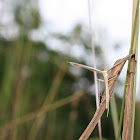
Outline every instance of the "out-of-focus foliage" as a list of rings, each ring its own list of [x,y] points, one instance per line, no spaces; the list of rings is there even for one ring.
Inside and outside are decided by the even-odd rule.
[[[14,22],[18,29],[18,33],[16,37],[7,38],[0,30],[0,103],[0,109],[1,113],[0,118],[0,139],[15,140],[39,139],[42,140],[46,139],[51,140],[55,139],[56,140],[73,140],[78,139],[86,127],[95,112],[95,97],[91,95],[91,91],[85,93],[82,97],[77,100],[67,104],[61,107],[43,114],[44,117],[42,124],[36,116],[32,119],[18,126],[14,126],[9,130],[4,127],[4,125],[14,120],[21,119],[26,115],[41,109],[42,106],[52,104],[65,98],[75,94],[79,90],[87,88],[93,84],[93,73],[88,71],[70,66],[66,61],[75,61],[81,63],[86,63],[86,58],[79,59],[74,57],[72,53],[72,46],[81,46],[87,56],[91,55],[90,40],[89,33],[82,29],[85,27],[80,24],[74,27],[72,31],[66,34],[60,33],[50,33],[49,36],[52,40],[56,40],[61,43],[61,51],[53,49],[49,39],[44,41],[38,41],[32,40],[30,35],[31,31],[39,28],[41,24],[41,18],[37,7],[35,6],[34,1],[24,0],[17,1],[13,0],[13,10]],[[114,139],[113,127],[111,117],[111,111],[108,118],[107,118],[105,113],[102,118],[102,125],[103,137],[110,139]],[[95,50],[101,66],[102,61],[101,58],[101,48],[97,44]],[[91,137],[98,137],[98,132],[96,127]],[[120,99],[117,99],[118,105],[120,109]],[[139,137],[138,132],[135,136]],[[68,51],[62,51],[63,49]]]
[[[15,15],[14,18],[15,16],[15,21],[17,22],[20,27],[21,29],[21,27],[25,29],[29,29],[30,30],[38,28],[40,24],[40,16],[38,10],[34,5],[33,2],[34,4],[34,2],[30,0],[29,1],[25,1],[25,0],[23,1],[17,1],[17,3],[15,5],[14,11]]]

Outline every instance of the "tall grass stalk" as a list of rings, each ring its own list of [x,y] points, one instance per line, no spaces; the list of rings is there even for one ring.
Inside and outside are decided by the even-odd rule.
[[[131,140],[133,140],[134,136],[134,128],[135,114],[135,106],[136,94],[136,90],[137,76],[137,70],[138,56],[138,39],[139,27],[137,29],[137,43],[136,54],[136,58],[135,56],[136,60],[137,64],[136,62],[135,76],[134,89],[133,105],[133,110],[132,123],[132,130],[131,133],[132,131],[131,136]],[[138,25],[139,25],[139,0],[138,1],[137,6],[138,4],[136,14],[138,14],[137,16],[138,18]]]
[[[135,75],[136,68],[136,64],[135,57],[132,57],[130,60],[130,67],[128,77],[128,82],[129,86],[127,86],[126,91],[126,92],[125,109],[123,125],[123,127],[122,140],[126,140],[126,139],[130,140],[132,135],[131,135],[133,130],[132,129],[132,122],[134,114],[133,105],[134,107],[135,102],[133,102],[134,96],[134,89],[136,85],[136,82],[134,82],[136,78]],[[132,22],[133,20],[132,29],[132,37],[131,46],[132,44],[131,48],[133,53],[135,52],[138,53],[136,52],[137,48],[136,50],[138,35],[138,18],[139,0],[134,0],[133,3],[133,18]]]
[[[117,140],[119,140],[121,134],[122,122],[123,122],[124,110],[125,101],[126,91],[128,83],[128,78],[130,67],[130,59],[128,65],[128,66],[126,79],[124,93],[122,104],[120,118],[119,124],[119,128],[118,133]],[[136,23],[138,16],[138,12],[139,2],[138,0],[136,14],[134,15],[133,13],[133,24],[132,28],[133,26],[132,33],[132,37],[131,41],[130,54],[132,53],[134,41],[134,38],[136,30]],[[135,104],[135,102],[132,103]],[[135,79],[136,81],[136,76]],[[134,104],[133,106],[135,106]],[[135,83],[136,85],[136,82]]]
[[[91,12],[90,5],[91,7],[90,2],[90,0],[88,0],[88,4],[89,14],[89,22],[90,26],[91,40],[92,51],[93,57],[93,64],[94,68],[96,68],[96,64],[95,51],[94,43],[93,39],[92,24],[91,16]],[[94,80],[95,86],[96,100],[96,104],[97,110],[99,107],[99,97],[98,86],[97,77],[97,73],[98,72],[94,71]],[[101,120],[99,118],[98,125],[99,139],[101,140],[102,138],[101,124]]]

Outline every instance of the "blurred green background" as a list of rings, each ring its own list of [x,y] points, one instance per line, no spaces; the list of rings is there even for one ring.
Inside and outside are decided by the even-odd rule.
[[[7,14],[3,14],[2,8],[0,12],[1,16],[0,27],[0,113],[0,139],[11,140],[74,140],[78,139],[90,121],[96,110],[94,87],[94,80],[93,73],[76,67],[71,66],[66,62],[71,61],[87,64],[88,55],[91,55],[90,34],[86,26],[81,23],[77,24],[71,31],[66,33],[58,32],[48,32],[42,41],[34,37],[34,34],[41,34],[39,29],[40,29],[43,23],[38,8],[32,0],[21,0],[23,1],[10,0],[10,2],[1,0],[5,6],[10,3],[5,10]],[[102,127],[102,134],[104,138],[111,140],[115,139],[114,127],[112,119],[112,111],[110,110],[108,119],[105,112],[101,119]],[[138,140],[140,136],[139,129],[140,131],[140,103],[136,102],[136,111],[134,139]],[[104,67],[105,61],[103,58],[103,52],[101,46],[96,43],[95,46],[96,57],[99,63],[98,63],[97,67],[101,69]],[[82,49],[86,55],[78,58],[74,57],[73,50],[77,46],[82,46]],[[115,95],[115,100],[117,105],[118,119],[120,115],[121,101],[123,100]],[[90,138],[98,138],[98,129],[97,125]],[[60,44],[63,51],[55,50],[55,44]],[[101,92],[101,97],[104,88],[104,84],[100,86]],[[116,89],[120,87],[122,83],[118,82]],[[8,18],[12,18],[14,22],[10,23]],[[42,30],[48,31],[49,25]],[[103,78],[99,73],[98,78]],[[114,49],[117,48],[115,44]],[[93,88],[87,89],[92,86]]]

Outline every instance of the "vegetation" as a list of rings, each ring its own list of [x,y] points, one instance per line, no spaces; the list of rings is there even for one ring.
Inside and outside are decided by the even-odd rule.
[[[41,28],[43,22],[37,7],[32,0],[25,1],[27,0],[18,1],[20,0],[11,0],[10,2],[4,2],[6,6],[7,3],[12,7],[10,12],[7,10],[6,12],[13,15],[13,22],[11,27],[10,23],[4,24],[2,20],[0,26],[3,30],[0,30],[0,101],[0,109],[1,113],[0,118],[0,139],[9,140],[32,140],[36,139],[60,140],[64,139],[69,140],[73,140],[78,139],[90,121],[96,110],[95,99],[95,93],[92,95],[91,88],[94,80],[93,73],[83,69],[79,69],[69,65],[67,62],[72,61],[84,64],[88,63],[83,56],[76,58],[73,53],[74,46],[80,46],[84,51],[85,57],[92,55],[90,44],[90,33],[87,31],[85,26],[79,23],[69,32],[67,34],[50,32],[48,30],[49,27],[42,29],[48,31],[47,35],[43,36],[43,39],[39,39],[33,35],[39,36]],[[108,119],[105,112],[101,117],[102,124],[102,137],[108,139],[115,139],[115,134],[112,119],[112,114],[111,110]],[[136,102],[136,110],[134,136],[135,140],[139,139],[140,135],[139,132],[140,123],[139,119],[140,113],[139,109],[140,103]],[[98,58],[98,68],[102,69],[103,64],[101,46],[97,44],[95,44],[96,57]],[[114,93],[116,98],[118,117],[120,116],[121,104],[122,100]],[[98,135],[97,125],[90,138],[93,139],[97,139]],[[58,46],[60,44],[63,49],[52,49],[54,46],[52,42],[56,42],[54,45]],[[6,14],[1,15],[4,20]],[[102,74],[98,74],[99,79]]]

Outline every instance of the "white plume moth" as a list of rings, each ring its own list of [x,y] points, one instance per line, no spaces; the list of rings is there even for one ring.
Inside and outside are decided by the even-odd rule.
[[[109,98],[110,98],[109,94],[108,79],[108,72],[119,65],[123,62],[131,58],[131,56],[135,54],[136,53],[132,53],[132,54],[125,57],[121,59],[120,59],[119,63],[116,63],[113,67],[106,71],[102,71],[95,68],[80,64],[72,62],[68,62],[71,64],[75,66],[81,67],[87,69],[91,71],[95,71],[99,73],[103,74],[104,78],[105,85],[106,97],[106,110],[107,108],[109,113]],[[108,113],[107,114],[108,116]]]
[[[68,62],[71,64],[75,66],[81,67],[87,69],[91,71],[95,71],[99,73],[103,74],[104,78],[105,85],[106,93],[106,109],[110,108],[109,107],[109,94],[108,81],[108,71],[102,71],[95,68],[94,68],[84,65],[72,62]]]

